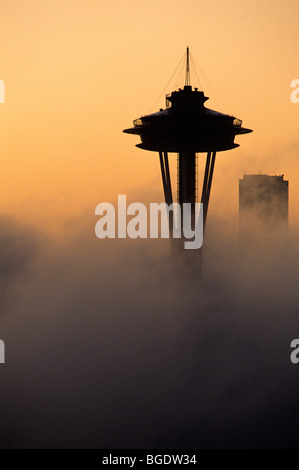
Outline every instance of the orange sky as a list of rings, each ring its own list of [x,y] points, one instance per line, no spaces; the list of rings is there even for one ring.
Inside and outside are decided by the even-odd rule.
[[[219,155],[216,165],[210,212],[228,210],[231,215],[237,215],[238,179],[245,173],[266,172],[272,174],[284,173],[290,181],[291,224],[299,220],[299,158],[298,127],[299,105],[290,103],[291,81],[299,76],[298,56],[299,42],[299,0],[85,0],[1,0],[0,78],[6,85],[6,104],[0,104],[1,182],[1,214],[11,214],[31,223],[59,228],[64,221],[87,211],[93,213],[98,202],[113,201],[119,193],[141,201],[163,196],[157,155],[134,148],[139,139],[120,132],[132,124],[132,120],[150,111],[188,46],[225,105],[224,110],[214,98],[203,79],[204,91],[211,98],[206,106],[241,117],[244,126],[254,129],[254,134],[238,137],[239,149]],[[165,105],[163,99],[153,111]]]

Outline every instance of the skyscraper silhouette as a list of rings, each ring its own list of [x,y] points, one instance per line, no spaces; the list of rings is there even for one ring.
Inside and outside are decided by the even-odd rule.
[[[239,210],[240,236],[242,240],[246,240],[252,236],[274,235],[286,231],[288,226],[289,182],[284,179],[284,175],[277,176],[263,175],[245,175],[239,182]]]

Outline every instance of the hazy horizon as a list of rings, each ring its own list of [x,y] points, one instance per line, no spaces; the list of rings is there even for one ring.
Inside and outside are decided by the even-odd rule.
[[[299,104],[291,103],[291,82],[297,78],[299,4],[297,0],[220,0],[129,0],[72,0],[2,1],[2,28],[0,80],[5,82],[5,103],[0,105],[1,124],[0,273],[1,294],[0,337],[6,344],[6,365],[0,365],[0,448],[297,448],[298,396],[298,367],[290,362],[290,342],[299,335],[298,267],[299,263],[299,156],[298,123]],[[173,257],[167,240],[98,240],[95,235],[95,207],[102,202],[115,203],[119,194],[127,195],[128,202],[163,202],[163,194],[158,154],[137,149],[138,137],[121,133],[138,117],[164,107],[164,97],[152,108],[185,51],[187,46],[221,99],[222,105],[201,75],[203,90],[210,98],[206,106],[238,117],[253,133],[235,138],[240,148],[217,154],[204,249],[203,279],[191,277],[189,264]],[[239,242],[238,181],[244,174],[283,175],[289,182],[289,233],[278,239],[262,239],[262,229],[254,223],[258,242],[245,245]],[[176,154],[169,155],[172,175],[176,173]],[[203,175],[203,154],[199,158],[199,175]]]

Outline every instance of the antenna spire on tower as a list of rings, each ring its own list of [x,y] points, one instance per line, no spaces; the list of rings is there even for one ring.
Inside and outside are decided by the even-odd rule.
[[[187,47],[187,51],[186,64],[186,71],[185,86],[190,86],[190,72],[189,55],[189,47]]]

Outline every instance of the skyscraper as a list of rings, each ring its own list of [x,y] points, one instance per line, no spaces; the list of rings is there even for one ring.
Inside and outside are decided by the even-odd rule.
[[[244,240],[247,236],[256,235],[274,235],[286,231],[288,226],[288,210],[289,188],[289,182],[284,179],[284,175],[279,176],[261,175],[245,175],[239,182],[239,211],[240,237]]]

